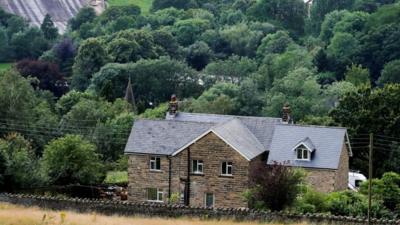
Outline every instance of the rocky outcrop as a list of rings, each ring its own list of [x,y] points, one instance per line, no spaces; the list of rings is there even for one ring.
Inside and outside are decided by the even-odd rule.
[[[0,6],[7,11],[14,14],[24,17],[30,21],[34,25],[40,26],[46,14],[50,14],[54,22],[61,32],[65,31],[68,20],[77,14],[77,13],[82,7],[89,6],[95,7],[96,11],[99,12],[104,8],[104,0],[0,0]]]

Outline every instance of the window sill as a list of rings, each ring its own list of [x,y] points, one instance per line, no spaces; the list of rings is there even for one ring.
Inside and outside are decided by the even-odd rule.
[[[196,176],[204,176],[204,173],[192,173],[189,175]]]
[[[150,169],[150,172],[158,173],[162,173],[162,170],[158,170]]]
[[[155,200],[147,200],[147,202],[154,203],[165,203],[163,201]]]
[[[296,159],[296,161],[303,161],[308,162],[312,160],[308,159]]]
[[[219,177],[228,178],[233,178],[233,175],[224,174],[220,174],[222,175],[219,175]]]

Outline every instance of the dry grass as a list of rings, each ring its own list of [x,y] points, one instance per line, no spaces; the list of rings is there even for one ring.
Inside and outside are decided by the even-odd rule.
[[[242,222],[242,223],[231,221],[203,221],[196,219],[173,219],[151,218],[128,217],[112,216],[107,216],[96,214],[79,214],[74,212],[54,211],[43,210],[35,207],[27,208],[9,204],[0,204],[0,225],[211,225],[215,224],[220,225],[255,225],[260,223]]]

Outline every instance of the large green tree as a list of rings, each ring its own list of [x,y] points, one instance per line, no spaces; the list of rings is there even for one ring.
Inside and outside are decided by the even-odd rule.
[[[352,168],[362,170],[365,174],[368,170],[368,147],[368,134],[373,133],[377,135],[381,135],[397,137],[400,132],[400,117],[398,116],[400,112],[400,85],[387,85],[382,88],[373,89],[370,87],[362,87],[356,92],[350,92],[340,100],[338,106],[330,114],[336,122],[342,126],[347,127],[351,135],[356,138],[353,143],[354,149],[351,165]],[[397,151],[391,147],[391,139],[385,139],[380,141],[382,143],[379,147],[383,148],[383,151],[378,150],[374,152],[374,175],[380,175],[387,171],[393,170],[397,172],[397,167],[394,167],[389,161],[398,159],[388,157],[391,151]],[[383,139],[378,136],[375,140]]]
[[[98,72],[103,65],[108,61],[106,51],[104,47],[104,43],[100,40],[95,38],[91,38],[82,42],[78,50],[77,56],[75,57],[75,61],[73,66],[72,87],[78,90],[85,90],[89,84],[90,80],[94,73]]]
[[[103,176],[102,169],[102,165],[100,161],[99,156],[96,152],[96,146],[93,144],[85,140],[81,136],[75,135],[67,135],[67,136],[53,140],[47,145],[43,154],[42,163],[45,171],[46,171],[51,183],[56,184],[95,184],[99,182]]]

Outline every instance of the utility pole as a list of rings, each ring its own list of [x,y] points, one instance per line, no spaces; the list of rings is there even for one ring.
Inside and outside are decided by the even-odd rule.
[[[368,225],[371,225],[371,206],[372,184],[372,169],[373,163],[372,165],[373,155],[373,133],[370,133],[369,153],[369,173],[368,196]]]

